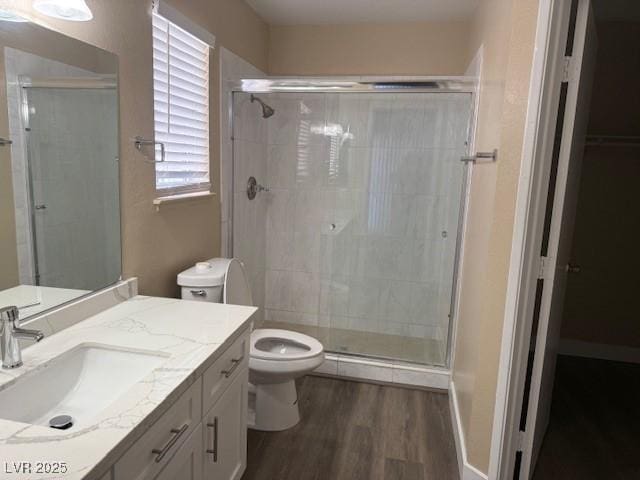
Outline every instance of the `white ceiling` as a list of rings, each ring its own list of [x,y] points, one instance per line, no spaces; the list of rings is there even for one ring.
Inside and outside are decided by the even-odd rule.
[[[428,20],[435,21],[462,20],[469,17],[474,12],[479,0],[245,0],[268,23],[276,25],[308,25],[361,23],[386,23],[420,21]]]

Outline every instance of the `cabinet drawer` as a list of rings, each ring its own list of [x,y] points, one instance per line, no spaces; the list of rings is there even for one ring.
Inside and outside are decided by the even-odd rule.
[[[249,359],[249,347],[250,329],[246,329],[240,336],[203,374],[203,412],[208,411],[222,394],[228,385],[232,382],[239,372],[247,368]]]
[[[202,412],[202,387],[200,379],[183,394],[117,462],[114,467],[114,480],[142,480],[153,479],[167,464],[200,423]]]

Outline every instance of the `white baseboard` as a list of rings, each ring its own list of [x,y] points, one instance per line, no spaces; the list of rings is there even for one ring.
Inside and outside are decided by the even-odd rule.
[[[488,476],[476,468],[468,462],[464,433],[461,425],[457,396],[453,379],[449,387],[449,403],[454,436],[459,469],[460,480],[488,480]]]
[[[327,376],[339,377],[370,382],[422,388],[447,391],[449,385],[450,373],[447,369],[373,359],[348,355],[327,353],[323,364],[315,370],[312,374]]]
[[[584,341],[563,339],[559,345],[559,354],[573,356],[606,360],[623,362],[640,364],[640,348],[585,342]]]

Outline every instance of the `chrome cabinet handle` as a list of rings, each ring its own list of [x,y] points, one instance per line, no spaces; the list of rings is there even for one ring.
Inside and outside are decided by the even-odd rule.
[[[206,453],[212,454],[213,463],[217,463],[218,455],[218,417],[214,417],[214,423],[207,423],[207,427],[213,428],[213,449],[206,449]]]
[[[188,424],[184,424],[180,429],[171,429],[172,437],[162,449],[153,449],[151,453],[156,454],[155,462],[157,463],[161,462],[166,455],[176,443],[182,435],[186,432],[188,428]]]
[[[9,146],[13,144],[12,140],[8,139],[0,138],[0,146]]]
[[[205,290],[190,290],[190,292],[193,296],[200,297],[206,297],[207,295],[207,294]]]
[[[229,370],[225,370],[221,371],[221,374],[225,376],[225,378],[229,378],[241,363],[244,359],[244,355],[243,354],[240,358],[231,360],[232,364],[231,368]]]

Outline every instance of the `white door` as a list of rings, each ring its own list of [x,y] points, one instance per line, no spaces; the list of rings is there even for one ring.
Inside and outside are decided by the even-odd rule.
[[[239,480],[242,476],[246,467],[247,443],[247,407],[248,372],[245,368],[234,380],[205,417],[203,421],[203,432],[205,456],[204,461],[204,480]]]
[[[528,478],[532,475],[549,419],[567,275],[573,233],[578,192],[596,58],[597,44],[593,14],[589,0],[580,0],[578,6],[572,52],[568,65],[566,96],[563,127],[559,153],[548,244],[543,271],[543,286],[536,343],[536,354],[533,365],[526,428],[523,442],[520,478]]]
[[[179,449],[171,459],[166,466],[154,480],[202,480],[203,466],[202,429],[200,424],[183,445]]]

